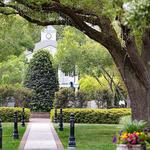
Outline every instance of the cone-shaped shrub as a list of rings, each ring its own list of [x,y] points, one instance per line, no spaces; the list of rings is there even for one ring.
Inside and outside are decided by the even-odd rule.
[[[52,105],[54,98],[54,93],[57,91],[58,87],[58,82],[55,70],[52,65],[51,58],[52,60],[52,58],[49,52],[44,50],[41,50],[39,51],[33,55],[33,57],[30,62],[28,68],[26,76],[25,85],[25,86],[34,90],[35,92],[35,93],[32,98],[31,103],[31,107],[33,111],[49,111],[52,106]]]

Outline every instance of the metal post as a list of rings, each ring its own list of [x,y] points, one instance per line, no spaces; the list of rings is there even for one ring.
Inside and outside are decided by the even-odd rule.
[[[57,108],[55,107],[54,117],[54,121],[56,124],[58,120],[57,117]]]
[[[14,112],[14,125],[13,138],[15,139],[19,139],[18,128],[18,112],[16,112],[18,111]]]
[[[60,108],[60,112],[59,121],[59,131],[63,131],[64,130],[63,127],[63,115],[62,108]]]
[[[25,127],[25,109],[24,106],[22,110],[21,121],[21,126],[24,127]]]
[[[1,150],[2,148],[2,123],[1,122],[2,122],[0,117],[0,148]]]
[[[75,131],[75,122],[74,115],[75,114],[71,113],[70,118],[70,132],[69,143],[69,147],[76,147],[75,134],[74,135]]]

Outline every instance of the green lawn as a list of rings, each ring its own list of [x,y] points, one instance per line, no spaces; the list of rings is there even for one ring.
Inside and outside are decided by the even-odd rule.
[[[112,139],[116,132],[118,132],[121,126],[119,125],[107,125],[89,124],[76,124],[75,127],[75,134],[76,140],[77,150],[115,150],[115,146],[112,142]],[[55,128],[63,144],[65,149],[67,149],[68,144],[69,130],[69,124],[64,124],[64,131],[62,132],[61,133],[58,129],[58,125],[54,124]]]
[[[18,150],[19,145],[21,140],[26,128],[24,126],[24,128],[19,125],[19,140],[14,140],[12,136],[13,134],[13,124],[11,123],[4,123],[2,124],[3,128],[3,150]]]

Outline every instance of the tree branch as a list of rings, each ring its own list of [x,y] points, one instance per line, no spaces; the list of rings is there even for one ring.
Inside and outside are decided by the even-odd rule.
[[[15,12],[8,12],[4,10],[0,10],[0,14],[7,15],[17,15],[19,13]]]
[[[72,24],[63,19],[48,21],[50,20],[44,20],[44,21],[37,19],[30,17],[32,16],[27,15],[27,12],[24,11],[18,7],[14,5],[5,5],[4,3],[3,7],[13,8],[16,12],[10,13],[12,12],[8,13],[10,12],[0,11],[0,13],[5,15],[6,14],[10,15],[13,14],[18,14],[22,17],[26,19],[28,21],[32,23],[34,23],[42,26],[53,25],[70,25]]]

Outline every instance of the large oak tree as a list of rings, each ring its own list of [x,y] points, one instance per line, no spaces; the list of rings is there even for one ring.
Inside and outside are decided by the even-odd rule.
[[[6,15],[13,14],[18,14],[24,18],[29,21],[43,26],[52,25],[68,25],[73,26],[78,29],[84,33],[92,39],[96,41],[102,45],[110,52],[126,86],[131,100],[132,114],[133,119],[141,120],[142,119],[148,121],[150,126],[150,30],[149,25],[150,17],[149,13],[150,9],[150,0],[14,0],[10,3],[4,3],[3,0],[0,0],[0,12]],[[119,37],[113,24],[114,19],[117,20],[121,30],[121,36]],[[133,30],[138,28],[137,32]],[[140,31],[140,35],[136,33]]]

